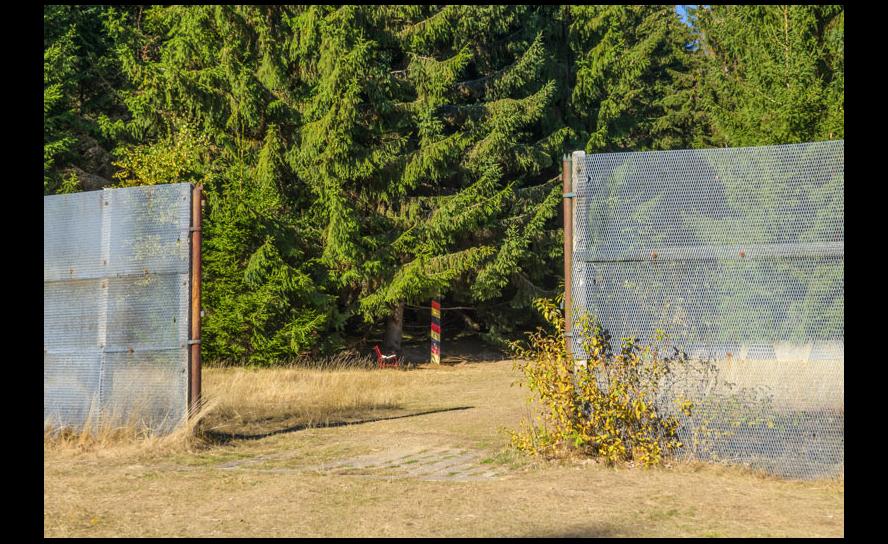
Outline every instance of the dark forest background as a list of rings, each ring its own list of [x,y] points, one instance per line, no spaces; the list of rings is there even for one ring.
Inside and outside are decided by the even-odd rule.
[[[407,338],[426,338],[429,299],[443,297],[446,336],[472,334],[495,346],[539,324],[531,300],[556,295],[562,281],[560,157],[570,151],[602,152],[780,144],[844,138],[844,9],[840,6],[394,6],[140,6],[44,6],[44,194],[55,194],[119,186],[187,182],[204,184],[207,202],[204,221],[204,358],[234,363],[267,364],[383,341],[397,349],[402,330]]]

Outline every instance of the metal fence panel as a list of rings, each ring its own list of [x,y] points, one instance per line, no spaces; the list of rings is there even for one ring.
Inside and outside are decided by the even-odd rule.
[[[574,153],[572,159],[574,193],[573,310],[596,315],[618,344],[623,336],[651,343],[657,330],[664,331],[672,343],[695,358],[714,362],[710,376],[684,379],[684,392],[696,402],[696,415],[685,420],[680,433],[689,455],[744,463],[787,476],[806,477],[835,474],[844,471],[844,141],[831,141],[777,146],[599,154]]]
[[[191,184],[171,184],[48,196],[44,198],[44,420],[48,425],[80,427],[86,424],[143,424],[161,433],[170,431],[185,418],[187,404],[189,311],[190,298]]]

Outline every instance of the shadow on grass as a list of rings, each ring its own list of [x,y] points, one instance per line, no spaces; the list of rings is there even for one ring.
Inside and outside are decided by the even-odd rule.
[[[617,531],[614,527],[607,525],[586,525],[582,526],[569,526],[565,527],[561,530],[528,534],[527,537],[536,538],[610,538],[620,536],[627,536],[625,531]]]
[[[473,406],[460,406],[456,407],[435,409],[399,415],[349,420],[344,420],[310,423],[301,423],[265,432],[255,433],[226,432],[213,429],[206,429],[201,432],[201,436],[207,441],[221,445],[238,440],[257,440],[280,434],[302,431],[307,429],[330,428],[362,424],[413,417],[431,414],[471,409]]]

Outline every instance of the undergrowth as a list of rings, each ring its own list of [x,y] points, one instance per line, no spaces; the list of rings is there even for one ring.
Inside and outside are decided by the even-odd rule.
[[[614,353],[610,335],[598,321],[587,315],[580,316],[572,326],[574,338],[569,344],[564,334],[564,319],[554,300],[537,299],[535,306],[554,330],[539,329],[529,335],[529,342],[511,344],[517,358],[516,365],[523,374],[522,384],[536,394],[530,398],[540,404],[539,414],[530,420],[524,419],[519,430],[511,432],[511,442],[518,450],[548,458],[572,454],[598,458],[609,464],[636,462],[644,466],[657,465],[683,445],[677,438],[679,422],[675,414],[691,415],[694,404],[680,395],[664,399],[666,378],[676,366],[689,366],[688,356],[674,348],[667,350],[662,334],[652,345],[642,346],[631,339],[623,339],[619,351]],[[674,410],[661,409],[670,402],[674,404]],[[572,347],[581,353],[570,354]]]

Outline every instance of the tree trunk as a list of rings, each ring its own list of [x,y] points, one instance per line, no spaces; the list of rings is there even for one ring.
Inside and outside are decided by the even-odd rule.
[[[403,318],[405,302],[401,300],[394,309],[391,315],[387,319],[383,346],[385,353],[400,353],[401,349],[402,336],[403,332]]]

